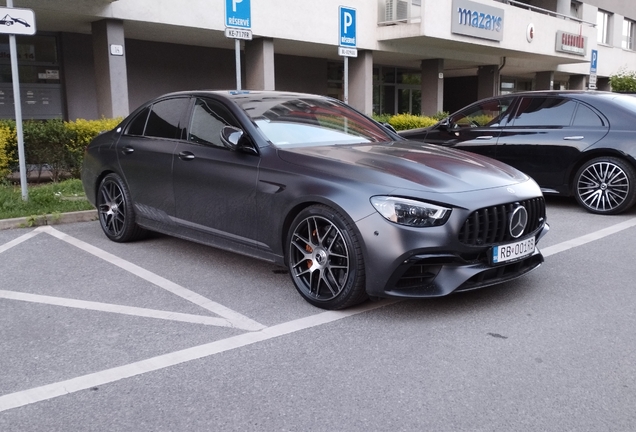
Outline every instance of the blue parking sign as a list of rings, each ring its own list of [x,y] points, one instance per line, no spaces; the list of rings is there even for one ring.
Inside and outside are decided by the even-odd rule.
[[[226,14],[226,27],[242,28],[247,29],[251,29],[251,7],[250,0],[226,0],[225,4]]]
[[[348,47],[356,47],[357,43],[356,28],[356,10],[351,8],[340,6],[339,9],[340,30],[339,39],[339,46]]]
[[[598,51],[596,50],[591,50],[591,54],[590,71],[591,73],[595,73],[597,72],[598,58]]]

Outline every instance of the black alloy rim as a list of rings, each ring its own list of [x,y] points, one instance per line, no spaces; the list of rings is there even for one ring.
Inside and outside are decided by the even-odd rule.
[[[126,204],[124,198],[123,192],[120,186],[117,182],[110,180],[106,180],[100,189],[100,203],[98,207],[100,221],[103,228],[108,234],[114,237],[120,236],[124,229],[126,218]]]
[[[350,259],[346,241],[342,233],[332,222],[325,218],[316,216],[310,216],[297,225],[291,238],[290,251],[290,268],[297,285],[307,296],[320,301],[328,301],[334,299],[345,289],[350,273]]]

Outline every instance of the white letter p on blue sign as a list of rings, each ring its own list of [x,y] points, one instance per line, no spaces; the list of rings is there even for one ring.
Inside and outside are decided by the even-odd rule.
[[[339,42],[339,46],[351,47],[355,48],[357,43],[356,26],[356,10],[351,8],[347,8],[343,6],[339,6],[339,21],[340,27]]]

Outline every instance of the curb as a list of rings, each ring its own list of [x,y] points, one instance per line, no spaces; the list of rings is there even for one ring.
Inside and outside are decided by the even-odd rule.
[[[19,228],[25,228],[46,225],[52,225],[68,223],[83,222],[98,220],[97,210],[87,210],[83,211],[64,213],[55,215],[51,214],[35,216],[0,220],[0,230]]]

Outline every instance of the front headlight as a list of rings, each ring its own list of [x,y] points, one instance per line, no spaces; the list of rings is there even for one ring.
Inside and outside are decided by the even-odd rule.
[[[373,196],[370,200],[375,209],[384,217],[388,220],[395,223],[408,226],[419,227],[427,227],[444,225],[451,213],[451,209],[428,203],[399,197],[381,196]]]

